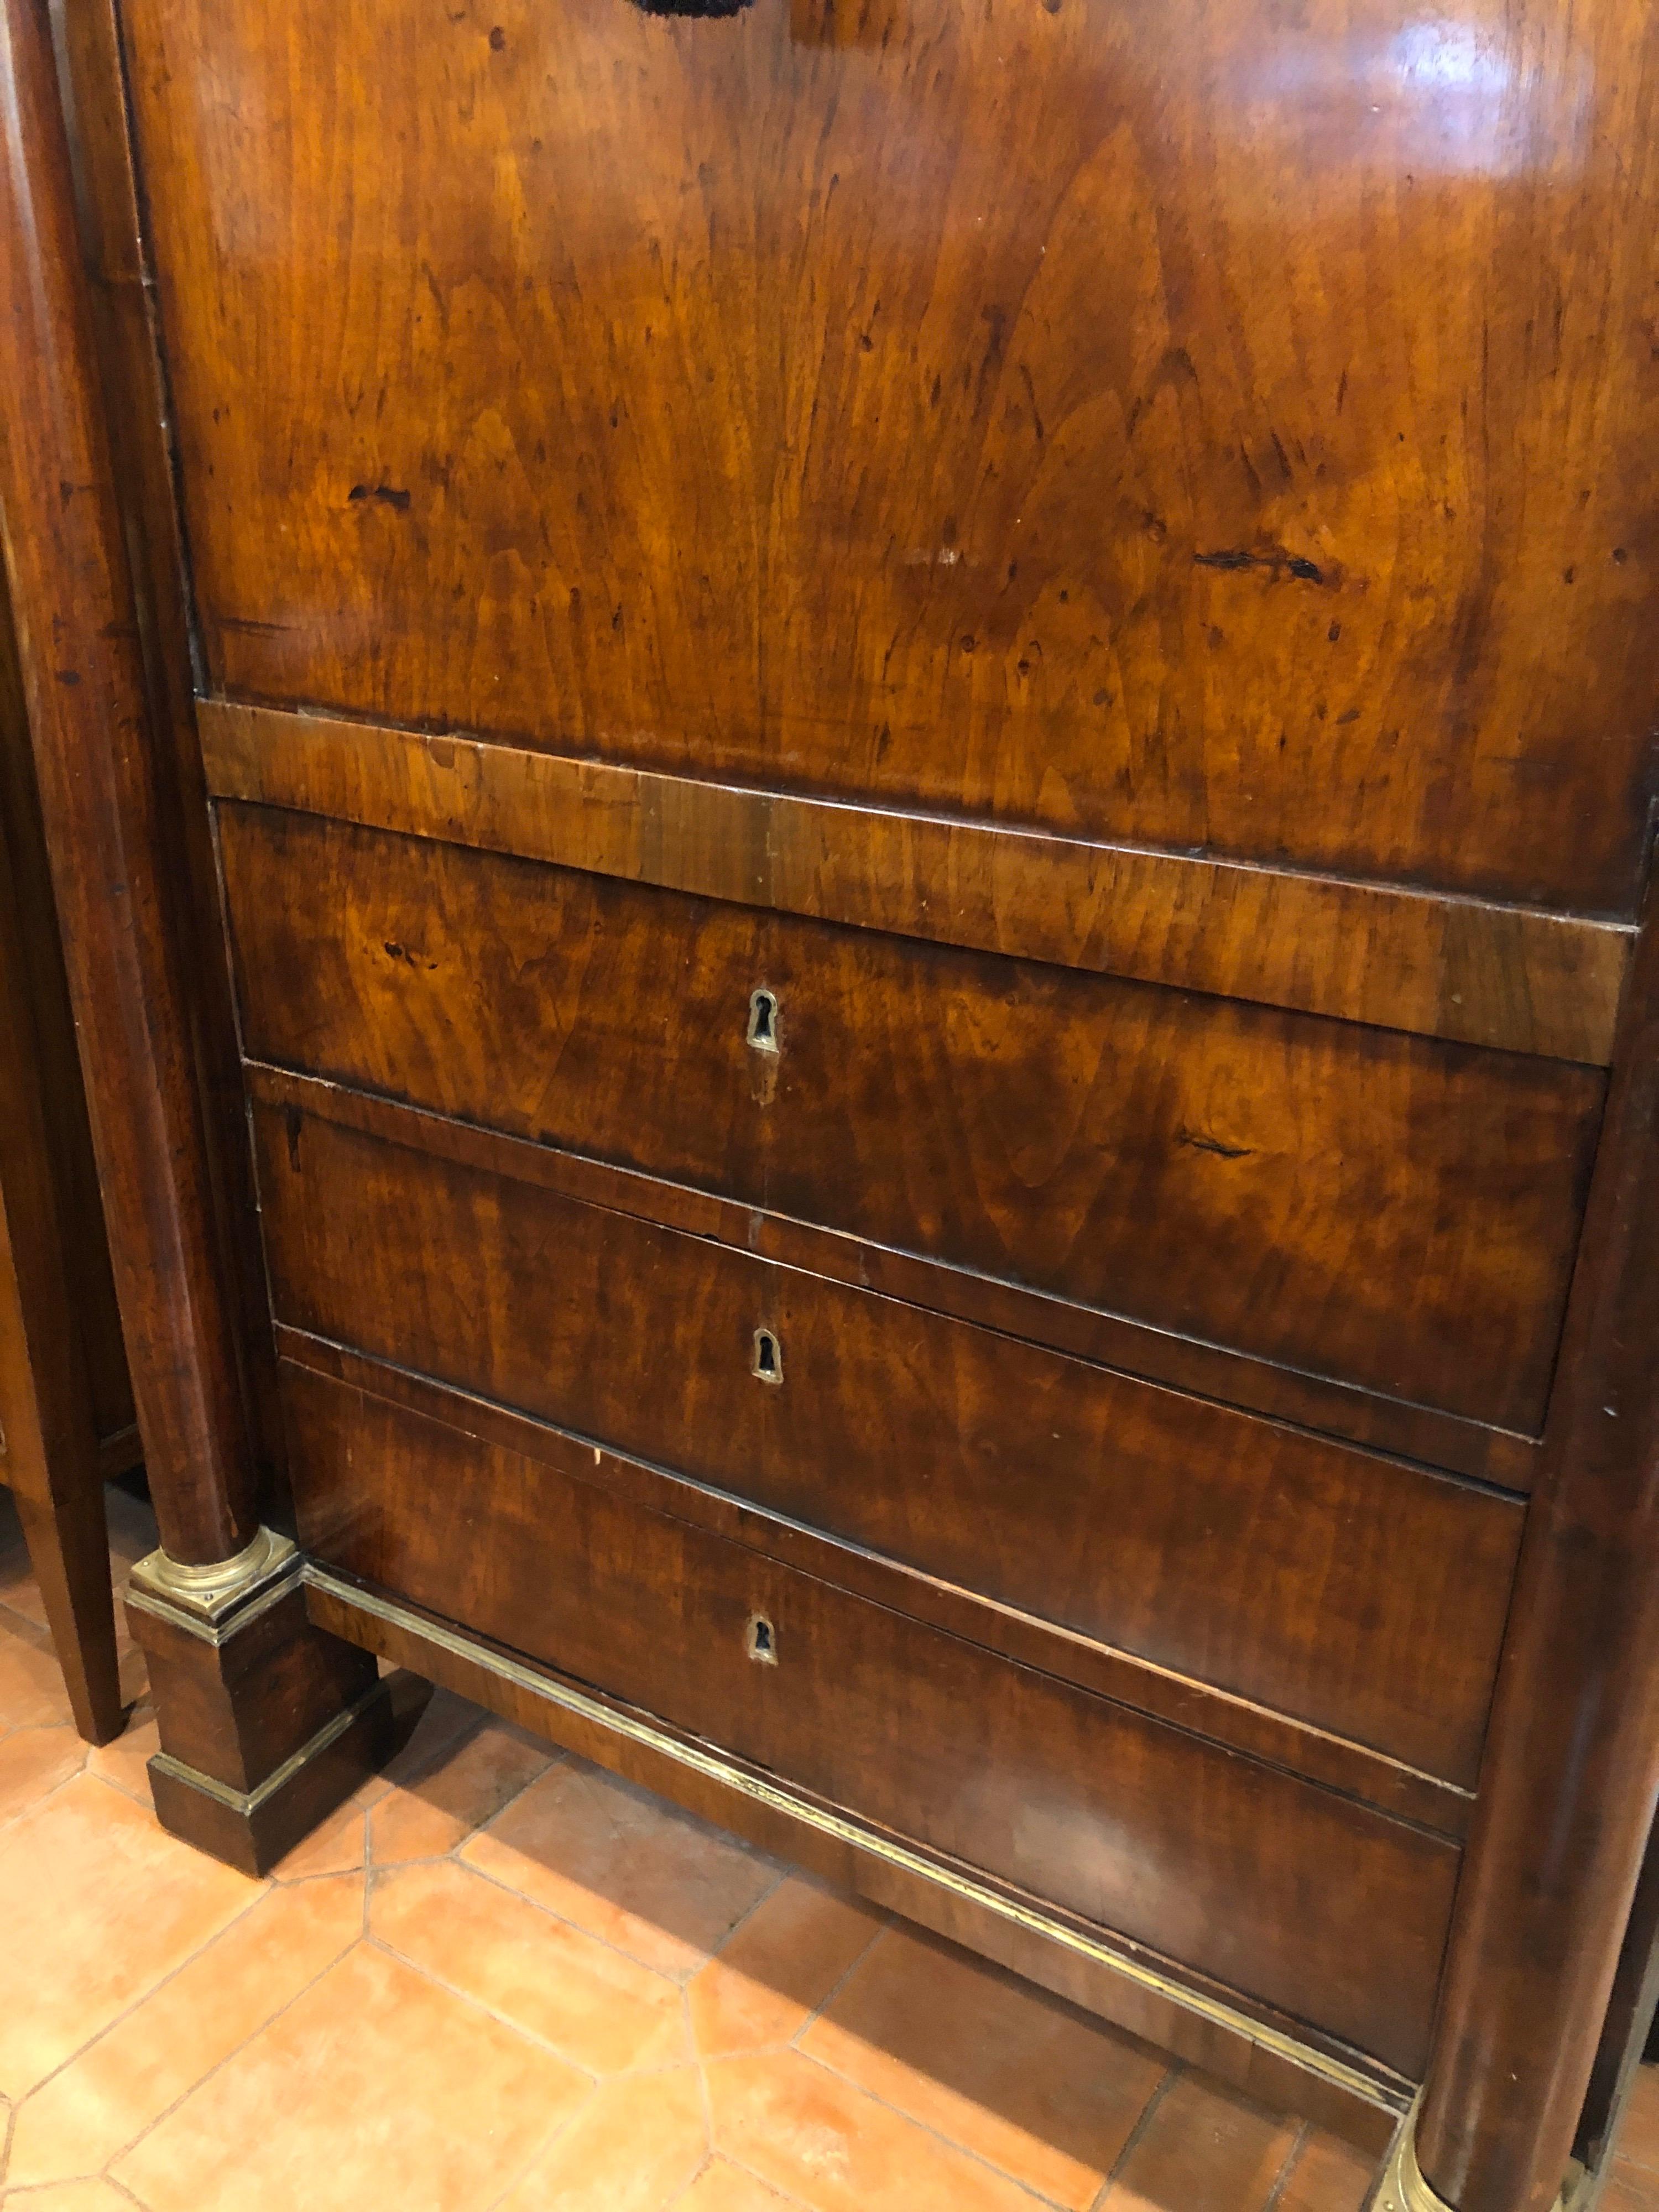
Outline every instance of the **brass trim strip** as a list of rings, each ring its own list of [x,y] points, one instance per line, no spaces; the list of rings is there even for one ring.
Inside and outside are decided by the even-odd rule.
[[[251,1791],[240,1791],[191,1766],[163,1750],[154,1753],[149,1764],[151,1769],[161,1772],[246,1818],[257,1813],[310,1762],[319,1756],[349,1730],[368,1708],[384,1694],[379,1681],[350,1705],[337,1714]]]
[[[128,1607],[143,1612],[216,1649],[273,1609],[297,1587],[298,1577],[291,1572],[264,1589],[228,1622],[221,1623],[203,1620],[150,1593],[131,1577],[122,1594]]]
[[[864,1853],[876,1857],[1064,1948],[1386,2112],[1398,2112],[1401,2105],[1374,2078],[1115,1949],[1110,1945],[1041,1912],[791,1790],[701,1745],[684,1740],[629,1711],[622,1710],[307,1560],[301,1579],[343,1607],[401,1629],[592,1724],[628,1740]]]

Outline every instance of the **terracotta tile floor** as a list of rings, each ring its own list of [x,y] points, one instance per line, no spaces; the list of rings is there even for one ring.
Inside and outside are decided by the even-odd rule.
[[[8,1499],[0,1497],[0,2199],[8,2212],[1358,2212],[1370,2179],[1366,2161],[1329,2136],[1268,2112],[971,1958],[841,1895],[441,1692],[393,1765],[260,1884],[244,1880],[163,1835],[150,1816],[143,1769],[155,1732],[143,1705],[120,1742],[89,1754],[74,1736]],[[1659,2212],[1659,2099],[1644,2082],[1607,2212]],[[144,1511],[112,1493],[117,1571],[153,1541]]]

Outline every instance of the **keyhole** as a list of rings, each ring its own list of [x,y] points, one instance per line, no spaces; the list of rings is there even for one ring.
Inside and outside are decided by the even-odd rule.
[[[763,1614],[757,1613],[750,1616],[746,1626],[745,1643],[749,1656],[758,1663],[777,1665],[776,1636],[773,1624]]]
[[[761,1328],[754,1332],[751,1371],[758,1379],[773,1385],[781,1385],[782,1379],[781,1345],[776,1334],[769,1328]]]
[[[746,1036],[748,1045],[757,1051],[770,1054],[778,1054],[778,1000],[775,994],[766,988],[758,988],[751,994]]]

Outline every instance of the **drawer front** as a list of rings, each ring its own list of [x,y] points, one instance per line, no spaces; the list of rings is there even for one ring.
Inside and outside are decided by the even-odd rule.
[[[1004,1336],[283,1107],[256,1109],[263,1204],[276,1309],[280,1320],[656,1462],[953,1583],[1465,1784],[1475,1773],[1522,1515],[1512,1500],[1161,1389]]]
[[[248,1051],[522,1135],[568,1147],[1402,1399],[1525,1431],[1540,1421],[1604,1085],[1597,1072],[760,912],[517,860],[253,807],[222,809],[222,841]],[[758,989],[770,1038],[750,1042]]]
[[[301,1532],[309,1552],[639,1706],[862,1817],[1164,1954],[1256,2000],[1304,2019],[1410,2075],[1419,2071],[1459,1853],[1455,1846],[1255,1761],[1229,1753],[677,1520],[345,1386],[290,1367],[284,1370]],[[766,1623],[772,1664],[750,1656],[756,1620]]]

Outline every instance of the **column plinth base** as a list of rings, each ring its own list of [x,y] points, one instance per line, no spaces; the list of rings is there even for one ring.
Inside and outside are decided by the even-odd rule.
[[[129,1621],[149,1664],[161,1746],[149,1768],[157,1815],[170,1832],[250,1875],[262,1875],[390,1757],[400,1725],[373,1656],[313,1626],[307,1615],[299,1552],[287,1537],[264,1529],[234,1559],[207,1568],[182,1567],[158,1552],[136,1565],[125,1595]],[[401,1725],[409,1725],[408,1700],[402,1699]]]

